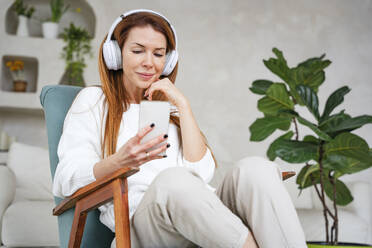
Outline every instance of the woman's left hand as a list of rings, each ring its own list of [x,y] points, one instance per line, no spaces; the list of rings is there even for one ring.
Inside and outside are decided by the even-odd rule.
[[[161,91],[168,98],[169,102],[177,107],[181,107],[187,103],[187,99],[186,98],[175,86],[168,78],[164,78],[153,83],[151,85],[145,92],[144,96],[148,98],[147,99],[151,101],[152,99],[152,94],[156,91]]]

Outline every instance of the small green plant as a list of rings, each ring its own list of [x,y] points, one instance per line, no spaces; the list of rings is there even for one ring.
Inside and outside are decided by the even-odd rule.
[[[52,14],[50,21],[57,23],[59,22],[64,13],[68,10],[69,6],[64,4],[64,0],[50,0],[50,6]]]
[[[35,10],[36,9],[32,6],[29,6],[25,4],[24,4],[23,0],[15,0],[13,5],[14,7],[14,9],[18,16],[22,15],[28,17],[26,18],[31,18]]]
[[[72,85],[84,86],[83,73],[84,69],[86,66],[85,61],[85,57],[89,54],[91,58],[92,56],[90,43],[92,39],[88,33],[85,29],[81,27],[77,27],[71,22],[69,27],[64,29],[64,32],[62,33],[62,37],[66,45],[63,47],[62,58],[64,58],[66,62],[66,72],[68,76],[68,83]]]
[[[287,132],[273,141],[267,151],[267,156],[270,160],[274,160],[278,157],[283,160],[290,163],[305,163],[297,177],[296,182],[300,190],[313,186],[322,204],[325,221],[325,237],[328,244],[338,244],[338,218],[337,205],[345,206],[351,202],[353,198],[347,186],[341,181],[340,177],[347,174],[352,174],[371,167],[372,163],[372,151],[365,140],[352,132],[366,124],[372,123],[372,116],[366,115],[352,117],[343,110],[337,113],[333,113],[334,109],[344,101],[344,96],[351,90],[346,86],[342,87],[333,92],[327,100],[322,114],[320,115],[318,95],[319,86],[325,81],[325,74],[324,69],[330,65],[332,61],[324,59],[325,55],[308,59],[300,63],[296,67],[290,68],[280,50],[272,48],[276,57],[264,61],[265,66],[284,82],[274,82],[267,80],[255,80],[250,89],[253,93],[264,96],[258,102],[258,109],[264,114],[263,118],[257,118],[250,127],[250,141],[261,141],[265,139],[278,129]],[[302,117],[296,110],[295,106],[307,108],[314,118],[314,123]],[[297,122],[310,129],[314,134],[300,138]],[[326,195],[331,201],[333,206],[328,206],[326,202]],[[333,225],[329,226],[329,218],[333,219]],[[294,131],[289,131],[292,125]]]

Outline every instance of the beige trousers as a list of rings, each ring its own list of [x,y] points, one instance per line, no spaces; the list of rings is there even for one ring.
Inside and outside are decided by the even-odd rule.
[[[233,169],[227,173],[222,182],[215,193],[208,189],[205,184],[199,176],[182,167],[175,167],[164,170],[156,177],[145,194],[132,218],[131,225],[131,242],[133,248],[146,247],[195,247],[199,246],[205,248],[211,247],[216,248],[242,247],[248,235],[253,234],[260,248],[306,248],[304,233],[298,219],[297,214],[282,181],[281,176],[276,164],[259,157],[250,157],[239,161]],[[114,240],[111,247],[115,247],[115,240]]]

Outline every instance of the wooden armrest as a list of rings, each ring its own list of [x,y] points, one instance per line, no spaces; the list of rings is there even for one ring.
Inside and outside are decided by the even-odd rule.
[[[292,171],[285,171],[287,172],[282,172],[282,177],[283,181],[284,181],[296,175],[296,172]]]
[[[115,180],[115,179],[120,178],[126,178],[134,174],[140,170],[137,168],[126,167],[124,168],[119,169],[111,174],[104,177],[99,180],[98,180],[87,185],[75,192],[72,196],[68,197],[61,201],[61,203],[54,208],[53,211],[53,215],[57,216],[61,214],[67,210],[75,206],[75,205],[77,201],[102,188]]]

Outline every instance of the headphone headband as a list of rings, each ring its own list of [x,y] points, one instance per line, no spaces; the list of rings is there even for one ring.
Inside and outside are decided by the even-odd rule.
[[[152,10],[146,9],[136,9],[124,13],[117,18],[111,26],[109,31],[105,42],[109,42],[110,41],[115,28],[116,28],[117,25],[126,17],[133,14],[143,12],[151,13],[157,15],[161,17],[167,22],[171,29],[172,30],[175,41],[175,49],[173,50],[177,50],[177,46],[178,42],[177,35],[175,29],[167,18],[161,14]]]

